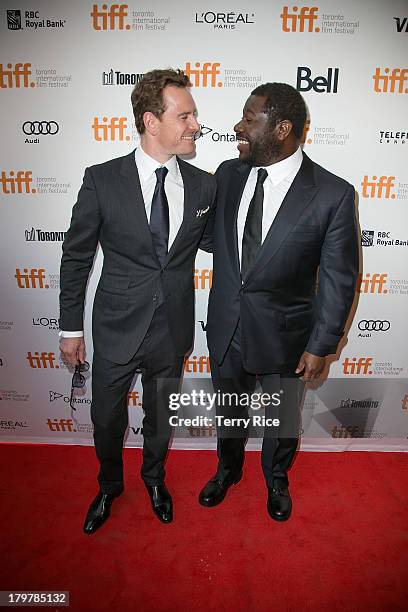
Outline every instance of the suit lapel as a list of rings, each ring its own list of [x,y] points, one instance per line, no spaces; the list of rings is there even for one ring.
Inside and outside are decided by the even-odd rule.
[[[225,237],[234,271],[235,269],[240,276],[240,268],[238,247],[237,224],[237,219],[239,206],[242,196],[251,168],[251,167],[245,164],[240,164],[231,174],[229,184],[226,189],[225,222],[226,235]]]
[[[151,234],[147,218],[145,205],[141,189],[138,171],[135,160],[134,151],[123,158],[121,170],[122,205],[126,208],[127,215],[126,216],[130,223],[140,234],[140,238],[146,246],[149,252],[151,252],[157,260],[153,246]]]
[[[178,158],[177,159],[178,165],[182,176],[184,189],[184,199],[183,218],[182,223],[167,255],[164,266],[165,266],[174,255],[192,223],[195,218],[199,197],[199,193],[200,181],[199,174],[195,168],[191,165]]]
[[[301,167],[285,197],[252,266],[247,275],[245,282],[249,281],[253,275],[257,274],[268,262],[276,253],[302,214],[314,197],[318,190],[314,180],[313,165],[312,161],[303,153],[303,159]]]

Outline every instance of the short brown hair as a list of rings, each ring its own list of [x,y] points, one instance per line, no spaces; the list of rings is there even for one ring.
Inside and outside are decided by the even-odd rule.
[[[157,69],[146,73],[142,79],[137,83],[132,92],[131,99],[136,127],[139,134],[143,134],[145,131],[143,116],[145,112],[152,112],[156,117],[160,117],[165,111],[163,100],[163,91],[166,86],[170,85],[182,88],[187,88],[190,84],[189,79],[182,70],[174,70],[170,68],[162,70]]]

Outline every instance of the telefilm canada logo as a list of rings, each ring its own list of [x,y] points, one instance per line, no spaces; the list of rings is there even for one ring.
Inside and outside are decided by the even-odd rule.
[[[222,12],[217,10],[217,12],[212,11],[200,12],[195,12],[195,24],[205,24],[216,30],[234,30],[242,26],[250,25],[255,23],[255,13]]]
[[[404,145],[408,143],[408,135],[407,131],[389,130],[379,130],[378,135],[378,139],[380,144],[391,145]]]
[[[32,31],[40,31],[46,29],[64,29],[67,21],[65,18],[61,19],[50,19],[48,14],[47,18],[38,10],[29,10],[11,9],[6,11],[7,19],[7,25],[8,29],[13,31],[25,29],[28,29]]]
[[[105,85],[112,86],[119,85],[134,86],[142,80],[144,76],[144,73],[127,73],[112,69],[102,72],[102,85],[107,86]]]

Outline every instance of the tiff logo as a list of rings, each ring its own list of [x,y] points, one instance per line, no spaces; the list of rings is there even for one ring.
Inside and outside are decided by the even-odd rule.
[[[318,17],[318,7],[301,7],[300,9],[296,6],[292,6],[292,12],[289,12],[289,7],[284,5],[283,10],[280,16],[282,20],[282,30],[285,32],[320,32],[320,27],[314,27],[314,23]],[[307,28],[305,31],[305,25]]]
[[[35,87],[35,83],[29,80],[29,77],[32,73],[30,69],[31,67],[31,63],[16,63],[14,67],[12,63],[7,63],[7,69],[5,69],[3,64],[0,64],[0,88],[22,88]]]
[[[203,289],[211,289],[212,285],[213,271],[212,269],[194,269],[194,287],[196,290]]]
[[[402,398],[401,402],[402,406],[402,410],[408,411],[408,396],[407,394]]]
[[[92,25],[94,29],[98,31],[105,30],[113,30],[117,29],[122,30],[130,30],[130,25],[125,23],[125,18],[128,14],[126,11],[128,4],[112,4],[108,10],[108,4],[103,4],[100,10],[97,4],[94,4],[92,12],[90,14],[92,18]]]
[[[358,358],[354,357],[350,360],[350,358],[346,357],[343,363],[343,373],[346,375],[362,374],[363,375],[370,375],[374,372],[368,369],[371,367],[373,361],[372,357],[362,357]]]
[[[369,176],[365,175],[361,184],[362,188],[362,197],[367,198],[376,198],[395,199],[395,194],[392,190],[395,186],[395,176],[380,176],[379,178],[374,174],[369,180]]]
[[[190,80],[191,86],[200,87],[222,87],[223,83],[221,81],[217,81],[217,77],[221,74],[219,68],[221,64],[208,62],[203,63],[202,68],[200,62],[195,62],[195,68],[193,69],[190,62],[187,62],[184,72]],[[210,82],[208,81],[208,77],[210,77]]]
[[[128,397],[128,406],[137,407],[142,407],[142,404],[139,392],[135,391],[130,391],[132,392],[128,392],[127,399]]]
[[[2,171],[0,181],[2,188],[2,194],[9,194],[36,193],[36,188],[30,189],[30,186],[33,180],[32,177],[32,171],[17,171],[16,176],[14,171],[10,170],[8,177],[5,171]]]
[[[190,373],[210,373],[210,360],[208,356],[200,355],[202,356],[192,356],[184,360],[184,366],[185,372]]]
[[[63,419],[65,418],[57,419],[55,418],[52,420],[48,418],[47,420],[47,424],[49,428],[52,432],[66,432],[64,431],[72,432],[76,431],[73,426],[73,419]]]
[[[408,17],[401,18],[399,17],[394,17],[393,19],[395,20],[396,24],[396,29],[398,33],[404,32],[408,33]]]
[[[374,76],[373,74],[374,86],[374,91],[378,93],[395,93],[396,84],[398,84],[398,88],[397,93],[408,93],[408,88],[405,87],[405,82],[408,78],[408,69],[394,68],[389,76],[390,68],[384,68],[383,74],[381,74],[381,68],[377,67]]]
[[[24,268],[23,271],[17,268],[15,276],[17,283],[18,288],[35,289],[35,288],[46,289],[50,288],[48,284],[44,284],[45,276],[45,269],[41,268],[42,269],[31,268],[33,269]]]
[[[94,121],[92,127],[95,141],[117,141],[115,140],[124,141],[122,140],[130,141],[130,136],[125,134],[125,130],[127,129],[127,117],[111,117],[110,119],[107,117],[102,117],[102,121],[101,123],[98,117],[94,117]]]
[[[54,352],[42,352],[39,355],[38,351],[35,351],[34,354],[29,350],[26,357],[29,363],[29,367],[35,369],[43,368],[44,369],[50,368],[51,369],[59,369],[59,365],[55,363],[56,361]]]
[[[363,273],[360,273],[357,281],[356,292],[366,294],[382,293],[384,294],[388,293],[388,289],[383,287],[386,285],[388,274],[381,273],[383,274],[374,273],[371,277],[371,273],[367,273],[363,279]]]

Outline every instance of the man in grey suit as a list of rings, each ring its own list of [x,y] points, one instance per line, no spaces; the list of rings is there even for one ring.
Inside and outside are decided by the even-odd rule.
[[[99,492],[89,508],[84,525],[84,533],[93,534],[108,518],[113,500],[123,492],[123,439],[128,424],[127,394],[135,372],[141,369],[143,386],[144,436],[142,475],[155,514],[165,524],[173,518],[172,499],[164,483],[165,473],[164,464],[170,437],[168,395],[176,391],[182,374],[184,357],[192,347],[194,323],[194,299],[193,266],[198,247],[208,249],[209,241],[205,233],[206,223],[214,203],[216,184],[212,176],[180,159],[177,155],[192,155],[195,150],[195,135],[199,129],[196,106],[188,88],[189,81],[182,71],[155,70],[146,74],[131,93],[136,126],[140,136],[140,146],[130,154],[86,169],[83,183],[73,210],[71,224],[63,245],[60,304],[61,351],[72,366],[84,361],[83,316],[86,287],[98,242],[103,250],[104,263],[93,306],[92,418],[96,452],[100,463]]]
[[[242,119],[235,126],[240,158],[222,162],[216,173],[218,189],[215,225],[213,286],[210,293],[207,332],[213,382],[216,389],[225,394],[252,394],[258,378],[265,394],[280,394],[280,405],[270,404],[264,408],[269,422],[280,421],[280,427],[265,427],[261,459],[268,492],[267,510],[272,519],[280,521],[289,519],[292,506],[288,485],[288,472],[298,444],[299,418],[299,402],[305,381],[317,379],[324,369],[326,356],[336,352],[354,298],[358,267],[358,249],[353,186],[313,162],[301,150],[300,143],[306,119],[306,106],[301,96],[290,84],[268,83],[256,88],[245,103]],[[234,430],[221,426],[218,430],[218,467],[215,475],[202,490],[198,501],[205,506],[214,506],[223,501],[230,486],[241,479],[244,459],[245,428]],[[247,409],[237,404],[217,406],[219,417],[245,418]]]

